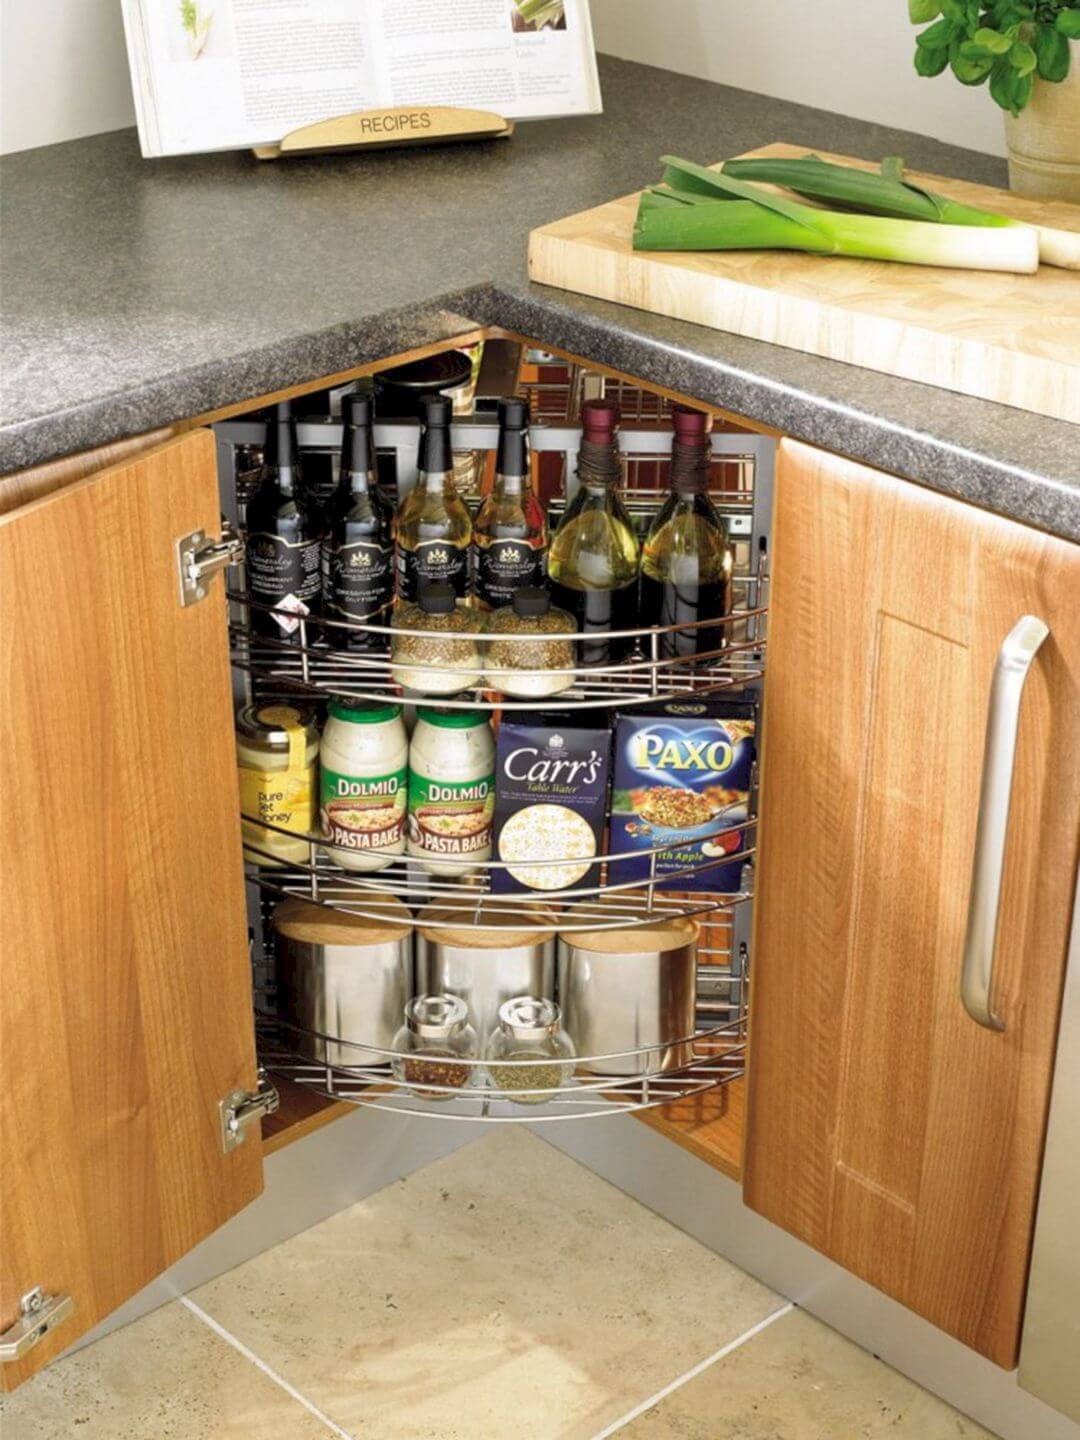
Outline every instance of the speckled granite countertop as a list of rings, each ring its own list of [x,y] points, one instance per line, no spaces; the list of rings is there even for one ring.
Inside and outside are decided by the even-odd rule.
[[[511,142],[259,164],[244,153],[142,162],[134,133],[126,131],[10,156],[2,162],[0,472],[10,471],[453,335],[475,323],[498,323],[1056,533],[1080,539],[1080,437],[1078,427],[801,353],[530,284],[525,277],[526,236],[535,226],[635,189],[653,174],[663,149],[712,159],[781,139],[871,158],[899,152],[916,168],[1003,184],[1004,162],[882,127],[602,57],[605,116],[520,125]]]

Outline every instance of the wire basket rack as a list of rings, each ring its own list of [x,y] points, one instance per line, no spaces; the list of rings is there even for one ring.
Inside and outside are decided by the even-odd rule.
[[[449,1120],[528,1124],[594,1118],[655,1108],[702,1094],[738,1079],[744,1073],[747,1036],[745,947],[733,983],[728,1016],[697,1027],[692,1033],[629,1049],[556,1061],[547,1056],[517,1060],[456,1057],[428,1063],[422,1075],[409,1070],[409,1057],[359,1040],[349,1042],[298,1026],[269,1013],[258,1015],[257,1036],[261,1063],[275,1073],[327,1097],[377,1109]]]
[[[620,883],[617,852],[592,857],[594,881],[555,891],[497,893],[492,878],[509,862],[461,860],[461,874],[430,875],[406,854],[371,872],[343,871],[324,854],[321,835],[300,837],[307,854],[286,865],[248,866],[263,935],[254,946],[268,972],[258,1024],[261,1061],[274,1072],[335,1100],[442,1119],[531,1123],[641,1111],[716,1089],[743,1074],[746,1047],[748,903],[752,898],[756,833],[754,796],[743,820],[717,818],[716,837],[724,846],[712,866],[689,862],[673,873]],[[500,1073],[514,1065],[524,1071],[520,1083],[500,1090],[483,1060],[463,1061],[463,1083],[419,1088],[394,1077],[390,1054],[358,1037],[347,1042],[298,1028],[276,1014],[267,922],[274,902],[291,896],[376,921],[403,902],[413,914],[434,903],[463,927],[520,929],[523,905],[538,909],[527,927],[553,935],[568,929],[631,931],[645,924],[692,918],[697,924],[697,1028],[678,1039],[613,1055],[576,1057],[563,1083],[530,1096],[527,1071],[539,1062],[499,1060]],[[413,665],[393,653],[394,625],[301,620],[294,635],[278,639],[254,634],[241,575],[230,589],[230,628],[239,699],[395,701],[510,713],[549,710],[612,713],[661,701],[735,693],[756,699],[766,661],[767,521],[772,479],[772,443],[761,436],[715,432],[712,496],[728,521],[736,550],[735,611],[719,621],[611,632],[603,639],[621,641],[618,662],[587,666],[578,647],[597,636],[557,636],[571,645],[574,663],[562,669],[568,688],[543,699],[510,695],[499,689],[507,675],[488,663],[489,635],[478,611],[475,631],[407,631],[408,638],[473,644],[481,663],[461,666],[460,687],[447,695],[407,691],[399,676]],[[642,533],[666,497],[664,475],[672,439],[666,430],[625,428],[619,433],[627,480],[623,499]],[[547,505],[553,526],[571,494],[580,430],[569,418],[591,381],[586,374],[530,429],[533,450],[563,461],[564,491]],[[244,496],[237,469],[237,449],[261,443],[262,424],[235,420],[216,427],[228,515],[242,529]],[[398,496],[415,482],[418,427],[406,420],[376,423],[379,453],[393,451]],[[341,426],[332,422],[302,421],[297,428],[301,450],[333,455],[341,441]],[[493,449],[498,426],[476,416],[453,422],[454,448]],[[708,870],[742,861],[740,890],[676,889],[679,883],[708,884]],[[550,644],[553,636],[514,636],[512,645]],[[247,851],[252,852],[250,827],[278,828],[245,816]],[[336,1063],[352,1049],[364,1053],[362,1064]],[[692,628],[699,631],[691,654],[679,654]],[[654,428],[661,415],[641,414],[640,421]],[[457,668],[438,661],[441,673]],[[666,642],[676,632],[682,646]]]

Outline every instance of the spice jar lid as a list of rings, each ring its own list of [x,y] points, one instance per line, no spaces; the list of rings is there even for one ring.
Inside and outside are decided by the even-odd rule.
[[[521,617],[541,617],[546,616],[551,607],[551,598],[548,592],[540,587],[524,586],[515,592],[512,603],[515,614]]]
[[[330,703],[328,712],[331,717],[359,724],[372,724],[389,722],[402,714],[402,705],[379,702],[366,702],[356,703],[344,698],[335,698]]]
[[[417,718],[428,724],[441,728],[452,729],[464,729],[477,727],[489,724],[486,713],[444,709],[437,707],[422,706],[417,708]]]
[[[270,745],[287,745],[290,736],[286,726],[301,726],[311,740],[317,736],[314,711],[311,707],[262,702],[243,706],[236,716],[236,727],[241,736]]]
[[[428,994],[414,997],[407,1002],[405,1009],[405,1023],[410,1031],[424,1038],[448,1038],[460,1032],[466,1026],[468,1013],[465,1002],[459,997],[447,994]]]
[[[443,582],[434,582],[420,587],[418,593],[418,602],[420,610],[425,614],[452,614],[456,607],[456,593],[451,585]]]
[[[560,1026],[561,1014],[559,1006],[547,997],[518,996],[507,1000],[499,1007],[498,1016],[501,1028],[515,1039],[540,1039],[555,1033]]]

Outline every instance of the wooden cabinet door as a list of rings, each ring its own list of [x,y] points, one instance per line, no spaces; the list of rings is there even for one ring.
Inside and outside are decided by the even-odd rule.
[[[1002,1366],[1015,1365],[1076,869],[1080,802],[1080,548],[798,443],[784,442],[778,460],[767,687],[764,716],[761,848],[752,979],[745,1198],[750,1206]],[[1021,706],[993,972],[992,1006],[1005,1028],[985,1029],[964,1009],[961,982],[991,678],[1003,640],[1025,613],[1040,617],[1051,629],[1029,671]]]
[[[204,600],[182,609],[174,543],[197,529],[217,536],[220,522],[212,436],[203,430],[0,516],[0,1156],[0,1331],[17,1320],[21,1297],[35,1287],[72,1298],[75,1311],[22,1359],[0,1366],[0,1386],[12,1389],[255,1197],[262,1188],[261,1140],[256,1132],[226,1156],[220,1136],[219,1100],[256,1079],[224,589],[218,577]]]

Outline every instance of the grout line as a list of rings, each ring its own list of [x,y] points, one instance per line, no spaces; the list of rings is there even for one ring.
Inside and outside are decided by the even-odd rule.
[[[732,1353],[778,1320],[793,1311],[797,1307],[791,1301],[758,1322],[744,1333],[701,1361],[592,1437],[592,1440],[605,1440],[712,1366]]]
[[[182,1294],[178,1299],[187,1309],[320,1421],[340,1440],[354,1440],[353,1436],[339,1426],[328,1416],[265,1362],[237,1337],[229,1331],[187,1296]]]

